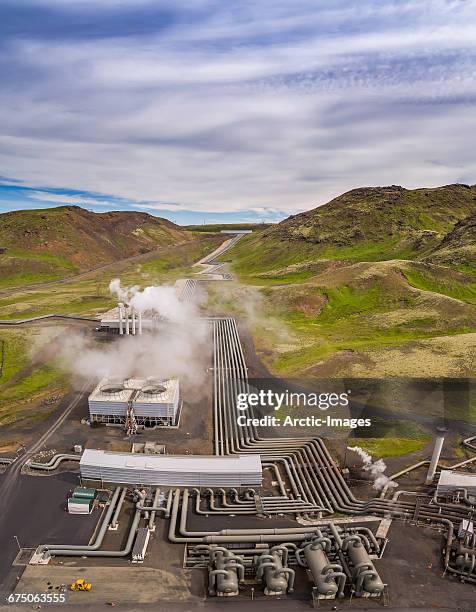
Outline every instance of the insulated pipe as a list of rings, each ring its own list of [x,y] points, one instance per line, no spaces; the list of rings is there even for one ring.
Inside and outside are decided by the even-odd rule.
[[[426,484],[428,485],[432,484],[440,456],[441,452],[444,442],[444,436],[438,436],[436,439],[432,456],[426,479]]]
[[[188,491],[184,490],[184,498],[182,504],[182,513],[180,521],[179,536],[175,534],[177,525],[180,501],[180,489],[176,489],[174,493],[174,497],[168,536],[170,541],[180,543],[214,543],[237,542],[263,543],[268,542],[280,542],[284,539],[288,540],[301,541],[305,540],[311,537],[316,528],[302,528],[295,530],[300,533],[295,533],[294,530],[282,529],[267,530],[273,533],[263,535],[263,530],[235,530],[233,535],[223,535],[223,531],[227,533],[231,530],[224,530],[221,532],[189,532],[185,529],[188,506]]]
[[[119,551],[111,550],[104,550],[90,549],[89,547],[85,547],[82,549],[76,549],[72,547],[65,549],[52,549],[49,551],[50,555],[67,556],[85,556],[106,557],[111,558],[127,556],[131,551],[133,543],[140,520],[141,516],[141,510],[136,510],[129,533],[125,548]]]
[[[374,513],[378,515],[389,515],[394,517],[414,515],[415,502],[401,502],[395,509],[388,500],[372,500],[365,502],[356,499],[343,479],[338,469],[321,440],[310,440],[306,438],[283,440],[274,438],[263,440],[254,427],[238,427],[236,423],[236,408],[234,404],[237,391],[246,391],[246,367],[233,318],[213,321],[215,346],[214,357],[215,375],[214,379],[215,395],[215,446],[217,454],[228,454],[232,452],[251,452],[260,453],[264,461],[275,461],[286,450],[285,466],[289,477],[291,468],[303,495],[309,495],[308,499],[316,503],[319,494],[323,503],[329,504],[331,513],[336,511],[351,514]],[[435,521],[442,517],[458,521],[467,514],[462,510],[436,511],[427,504],[420,508],[420,517]],[[245,382],[230,380],[233,377]]]
[[[152,510],[150,514],[150,516],[148,526],[149,531],[151,531],[155,528],[155,524],[156,510]],[[158,505],[159,501],[160,493],[160,489],[156,488],[153,504],[154,507]]]
[[[79,455],[65,454],[55,454],[47,463],[35,462],[31,462],[26,464],[28,468],[35,470],[52,471],[58,467],[61,462],[66,461],[80,461],[81,457]]]
[[[214,357],[215,375],[214,379],[215,395],[215,434],[216,453],[227,454],[231,452],[259,452],[265,461],[277,460],[283,449],[287,449],[285,463],[289,476],[288,463],[293,472],[304,499],[314,502],[320,498],[328,503],[330,512],[338,511],[353,514],[361,514],[371,512],[378,514],[390,514],[395,517],[413,514],[415,505],[411,502],[400,503],[398,509],[393,509],[387,500],[372,500],[364,503],[354,497],[321,440],[301,438],[287,440],[273,439],[264,440],[259,437],[255,427],[238,427],[235,420],[236,409],[234,405],[237,390],[247,387],[242,383],[224,378],[223,371],[230,378],[230,371],[235,372],[234,377],[246,380],[246,369],[234,321],[230,319],[214,322],[214,333],[215,347]],[[441,516],[441,509],[437,513],[427,505],[420,508],[420,515],[424,518],[434,518]],[[462,515],[461,511],[447,511],[444,516],[458,520]],[[225,336],[229,338],[228,347],[224,343]]]
[[[81,554],[85,554],[91,551],[94,551],[100,548],[116,505],[121,489],[120,487],[117,487],[114,492],[108,509],[102,523],[94,544],[86,546],[60,545],[55,544],[53,545],[41,545],[38,549],[38,553],[47,553],[51,555],[55,554],[62,555],[64,551],[73,551],[71,550],[81,551]]]
[[[125,487],[124,487],[121,492],[119,499],[113,518],[111,522],[111,528],[115,529],[117,527],[119,515],[121,511],[125,498],[127,492],[127,488]]]
[[[169,491],[169,494],[166,506],[164,508],[163,506],[154,504],[153,506],[148,506],[144,505],[145,503],[145,499],[140,500],[136,504],[136,509],[140,510],[143,512],[163,512],[165,517],[165,518],[169,518],[170,514],[170,508],[172,501],[172,491]]]

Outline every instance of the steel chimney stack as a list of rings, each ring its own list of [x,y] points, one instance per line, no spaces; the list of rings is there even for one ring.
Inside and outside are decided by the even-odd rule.
[[[432,456],[426,479],[426,485],[432,484],[440,457],[441,452],[444,442],[444,436],[440,435],[436,438]]]
[[[126,325],[125,330],[126,335],[129,335],[130,332],[129,327],[129,313],[127,305],[125,308],[125,321]]]
[[[124,332],[123,327],[123,305],[122,303],[118,303],[118,308],[119,328],[119,334],[122,335],[123,335]]]
[[[134,307],[131,308],[132,327],[132,334],[135,335],[136,333],[136,313]]]

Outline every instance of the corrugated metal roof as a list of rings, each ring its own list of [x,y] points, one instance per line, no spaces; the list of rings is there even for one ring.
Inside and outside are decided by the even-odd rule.
[[[141,455],[129,453],[120,453],[91,449],[85,449],[80,461],[80,465],[100,465],[104,467],[131,467],[148,470],[175,471],[185,470],[189,472],[226,472],[230,471],[249,472],[261,471],[261,460],[259,455],[239,455],[217,456],[193,455]]]
[[[458,486],[465,487],[465,485],[472,486],[476,486],[476,474],[459,472],[448,470],[442,470],[440,474],[439,484],[454,484]]]
[[[140,455],[129,453],[116,453],[99,450],[85,449],[80,462],[80,469],[82,477],[86,480],[98,480],[106,482],[179,486],[231,486],[262,485],[262,471],[260,455],[201,456],[197,455]]]
[[[82,487],[79,486],[74,489],[73,494],[73,498],[94,499],[96,495],[96,489],[92,488]]]
[[[438,488],[448,488],[446,487],[455,488],[464,488],[470,490],[476,490],[476,474],[459,472],[448,470],[442,470],[439,477]]]

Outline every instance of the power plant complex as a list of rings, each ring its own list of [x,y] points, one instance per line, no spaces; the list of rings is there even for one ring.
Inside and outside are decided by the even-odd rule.
[[[440,549],[441,569],[435,556],[420,562],[440,568],[438,575],[427,576],[466,590],[476,583],[476,537],[474,527],[476,504],[476,476],[473,463],[476,458],[476,436],[469,435],[461,441],[465,458],[451,465],[441,463],[445,437],[438,435],[431,457],[414,463],[387,478],[387,485],[377,493],[368,482],[365,496],[358,496],[334,448],[314,432],[293,434],[256,425],[258,412],[251,404],[243,421],[236,400],[249,384],[245,353],[234,317],[204,317],[213,349],[212,356],[204,356],[203,372],[208,381],[200,403],[194,404],[194,388],[188,391],[183,379],[154,377],[102,378],[89,395],[82,427],[88,429],[79,452],[57,452],[46,460],[29,460],[25,468],[31,473],[53,474],[67,466],[75,467],[78,484],[68,499],[68,510],[86,520],[98,519],[84,543],[40,543],[28,562],[33,568],[48,565],[49,579],[59,564],[67,568],[80,566],[83,573],[94,572],[114,558],[111,571],[127,570],[129,561],[156,572],[174,582],[175,593],[187,591],[192,602],[190,572],[200,572],[206,587],[199,597],[217,597],[241,599],[246,606],[256,599],[285,599],[335,610],[335,600],[347,598],[346,607],[352,606],[356,598],[372,600],[372,604],[388,605],[396,576],[394,544],[399,537],[430,539]],[[124,341],[124,335],[160,334],[158,323],[171,324],[157,312],[140,312],[122,303],[101,318],[101,327],[111,333],[108,342],[129,345],[142,340]],[[191,300],[198,281],[182,281],[178,294],[181,300]],[[214,277],[222,274],[212,258],[200,262]],[[172,558],[187,572],[178,577],[167,568]],[[411,474],[414,480],[410,487],[395,489],[396,481]],[[161,576],[156,588],[167,588]],[[405,559],[415,569],[420,561]],[[192,424],[199,423],[192,440]],[[419,555],[418,544],[412,544],[414,553]],[[132,443],[132,453],[123,449]]]

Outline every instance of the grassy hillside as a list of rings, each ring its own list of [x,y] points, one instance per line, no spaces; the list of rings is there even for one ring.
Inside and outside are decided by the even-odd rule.
[[[355,189],[336,198],[324,206],[293,216],[274,226],[242,240],[231,253],[235,270],[242,275],[250,277],[279,278],[299,275],[299,280],[315,275],[316,262],[331,261],[379,261],[393,259],[420,259],[425,257],[461,266],[467,258],[466,251],[461,252],[460,239],[465,243],[465,225],[461,226],[457,233],[455,225],[476,215],[476,188],[462,185],[451,185],[440,188],[409,190],[398,187],[369,188]],[[459,257],[455,258],[450,253],[459,248]]]
[[[55,208],[26,211],[18,211],[0,214],[0,288],[53,280],[152,250],[159,246],[166,246],[194,239],[194,235],[166,220],[139,212],[119,212],[93,213],[76,206],[64,206]]]
[[[453,267],[467,274],[476,275],[476,214],[473,214],[458,222],[455,226],[443,239],[440,243],[428,256],[428,260],[436,264]]]
[[[119,261],[106,269],[90,272],[79,278],[75,278],[47,287],[29,287],[19,288],[10,295],[0,295],[0,319],[6,320],[27,318],[51,313],[64,314],[95,315],[115,305],[115,299],[107,287],[112,278],[120,277],[124,285],[139,285],[143,287],[151,284],[172,283],[178,278],[192,275],[196,270],[190,267],[223,242],[223,236],[213,235],[176,246],[159,248],[135,261]]]
[[[242,240],[225,255],[252,297],[253,308],[242,311],[243,316],[252,315],[251,323],[258,352],[271,371],[280,374],[317,377],[470,376],[476,372],[474,347],[476,342],[476,277],[474,273],[476,198],[476,188],[460,184],[434,189],[406,190],[399,187],[357,189],[337,198],[324,206],[290,218],[277,225]],[[218,296],[215,290],[210,298],[212,303],[225,309],[250,301],[237,295]]]
[[[52,358],[54,351],[51,347],[55,337],[62,329],[59,325],[57,329],[0,329],[0,340],[5,343],[5,365],[3,374],[0,378],[0,429],[16,421],[29,422],[48,415],[51,410],[57,405],[57,400],[68,386],[64,373],[55,367]]]

